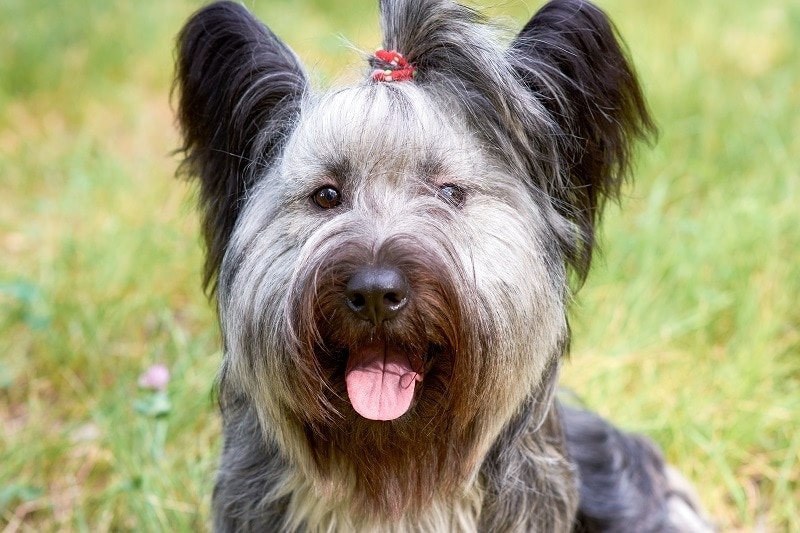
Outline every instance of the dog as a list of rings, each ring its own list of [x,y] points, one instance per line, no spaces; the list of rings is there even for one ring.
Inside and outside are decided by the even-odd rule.
[[[646,438],[621,432],[595,415],[556,401],[557,379],[569,345],[568,304],[587,274],[595,247],[595,231],[606,199],[615,199],[630,169],[632,145],[656,133],[634,70],[612,24],[599,8],[583,0],[551,0],[513,38],[507,39],[476,11],[448,0],[380,0],[383,48],[368,58],[368,72],[356,86],[317,92],[295,53],[242,6],[227,1],[206,6],[191,17],[177,38],[175,86],[183,158],[179,172],[198,183],[202,229],[207,249],[204,286],[217,303],[224,353],[217,384],[225,440],[212,503],[215,531],[706,531],[710,529],[692,491]]]

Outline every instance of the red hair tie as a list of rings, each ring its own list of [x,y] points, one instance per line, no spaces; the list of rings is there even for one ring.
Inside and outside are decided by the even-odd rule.
[[[378,59],[390,65],[393,68],[385,69],[378,69],[372,72],[372,80],[380,82],[405,81],[413,81],[417,74],[417,69],[406,61],[406,59],[398,52],[379,49],[374,54]]]

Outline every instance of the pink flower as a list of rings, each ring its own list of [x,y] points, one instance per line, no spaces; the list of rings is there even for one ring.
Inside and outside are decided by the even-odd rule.
[[[170,374],[168,369],[166,366],[159,364],[150,366],[143,374],[141,374],[137,382],[138,386],[142,388],[158,391],[162,391],[165,390],[170,378]]]

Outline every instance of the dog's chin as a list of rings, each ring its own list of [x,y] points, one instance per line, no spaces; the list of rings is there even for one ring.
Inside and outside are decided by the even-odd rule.
[[[450,413],[459,411],[455,404],[465,399],[453,393],[452,369],[454,357],[450,350],[430,341],[403,339],[377,334],[374,338],[348,343],[348,347],[328,348],[325,363],[337,362],[336,367],[324,365],[331,372],[326,390],[331,394],[328,399],[335,413],[306,427],[306,439],[322,480],[334,483],[341,479],[351,479],[353,484],[348,498],[354,514],[397,519],[412,509],[424,511],[436,497],[457,492],[473,466],[465,457],[471,457],[476,433],[458,423],[470,417],[452,417]]]

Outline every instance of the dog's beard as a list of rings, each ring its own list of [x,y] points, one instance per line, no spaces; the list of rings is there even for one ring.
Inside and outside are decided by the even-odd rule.
[[[483,385],[492,378],[491,368],[483,364],[482,352],[487,342],[475,333],[486,330],[473,324],[475,313],[462,304],[470,299],[464,295],[464,280],[449,277],[443,273],[459,271],[425,250],[397,244],[383,247],[379,262],[401,270],[409,283],[409,303],[397,317],[376,325],[353,314],[345,305],[344,288],[357,265],[366,264],[366,259],[353,252],[358,246],[342,246],[343,253],[328,257],[298,282],[299,295],[293,306],[297,343],[295,386],[307,398],[294,413],[322,478],[354,487],[354,494],[349,499],[354,512],[397,518],[407,512],[427,507],[436,496],[451,496],[476,470],[485,433],[482,423],[490,410]]]

